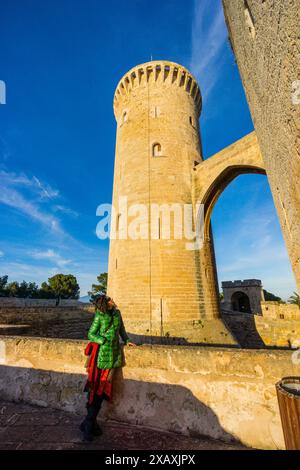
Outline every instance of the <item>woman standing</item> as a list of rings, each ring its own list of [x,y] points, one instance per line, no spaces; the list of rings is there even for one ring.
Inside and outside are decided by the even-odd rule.
[[[126,332],[120,311],[113,300],[109,297],[105,295],[100,295],[95,302],[96,307],[94,319],[88,333],[88,338],[91,342],[87,346],[84,353],[89,356],[86,366],[88,374],[88,378],[83,391],[88,392],[87,412],[87,416],[81,424],[80,429],[83,433],[84,440],[92,441],[94,435],[100,435],[102,432],[100,427],[97,423],[97,417],[102,403],[104,399],[112,401],[112,382],[113,374],[115,369],[124,365],[124,358],[119,341],[119,334],[125,344],[131,346],[137,346],[131,342]]]

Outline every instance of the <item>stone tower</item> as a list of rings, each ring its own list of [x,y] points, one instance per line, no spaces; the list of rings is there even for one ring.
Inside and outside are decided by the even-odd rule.
[[[186,249],[187,238],[174,238],[174,218],[171,212],[170,240],[163,232],[165,220],[162,211],[154,225],[147,224],[151,204],[168,205],[179,204],[183,210],[184,204],[192,204],[192,185],[194,168],[202,161],[201,144],[198,121],[201,110],[201,93],[196,80],[186,68],[175,63],[163,61],[153,61],[135,67],[125,74],[117,86],[114,98],[114,111],[117,123],[117,129],[113,197],[113,206],[116,211],[116,239],[110,239],[108,286],[108,293],[114,298],[121,310],[127,326],[134,332],[160,335],[166,334],[166,330],[175,335],[174,324],[181,328],[208,316],[205,312],[198,250]],[[126,229],[137,213],[145,228],[143,239],[126,238]],[[142,204],[147,211],[135,213],[132,204]],[[126,203],[128,212],[123,211]]]

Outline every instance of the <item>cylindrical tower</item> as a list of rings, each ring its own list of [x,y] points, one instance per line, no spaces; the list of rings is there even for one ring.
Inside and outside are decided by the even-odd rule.
[[[166,334],[166,325],[186,320],[201,320],[205,315],[199,252],[187,249],[186,238],[178,239],[174,235],[174,217],[171,211],[171,238],[167,239],[164,211],[173,204],[181,206],[183,218],[185,204],[192,205],[192,178],[193,168],[202,161],[201,146],[198,121],[201,109],[201,93],[196,80],[186,68],[175,63],[164,61],[152,61],[133,68],[119,81],[114,98],[114,110],[117,123],[117,131],[113,199],[113,206],[116,211],[116,239],[110,241],[108,283],[108,292],[118,304],[127,323],[134,324],[136,333]],[[125,233],[131,222],[139,213],[139,221],[145,223],[142,238],[133,239]],[[147,216],[149,221],[153,204],[160,205],[160,216],[154,228],[157,239],[153,239],[151,224],[147,225]],[[132,208],[133,203],[143,205]],[[124,210],[127,203],[127,216]]]

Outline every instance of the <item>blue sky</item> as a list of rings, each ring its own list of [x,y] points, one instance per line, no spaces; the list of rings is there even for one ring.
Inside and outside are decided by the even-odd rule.
[[[200,122],[205,159],[253,130],[252,123],[238,71],[228,41],[220,0],[111,0],[107,2],[96,0],[15,0],[1,4],[0,57],[0,79],[5,81],[7,89],[6,105],[0,105],[0,275],[8,274],[10,280],[32,280],[40,283],[59,272],[76,274],[84,296],[99,273],[107,270],[108,242],[99,240],[95,233],[97,223],[96,208],[100,203],[111,202],[115,143],[115,123],[112,106],[114,90],[121,76],[137,64],[158,59],[175,61],[189,68],[199,81],[203,96],[203,109]],[[239,177],[224,191],[216,205],[212,216],[219,281],[254,277],[262,280],[265,288],[286,298],[296,289],[266,177],[258,175],[244,175]]]

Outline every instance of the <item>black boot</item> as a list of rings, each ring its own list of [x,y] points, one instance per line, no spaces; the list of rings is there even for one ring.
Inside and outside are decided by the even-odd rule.
[[[92,441],[93,439],[93,429],[95,412],[95,408],[92,404],[88,406],[88,412],[86,417],[80,426],[80,430],[82,431],[84,441]]]
[[[98,436],[99,436],[102,434],[102,430],[98,423],[97,422],[97,417],[101,407],[102,403],[104,399],[104,395],[103,394],[101,395],[95,395],[93,402],[93,403],[95,407],[95,414],[92,431],[93,435]]]
[[[88,412],[86,417],[80,426],[80,430],[83,432],[83,436],[85,441],[92,441],[94,436],[98,436],[102,434],[102,430],[97,422],[97,416],[99,412],[104,396],[102,394],[101,396],[95,395],[92,404],[87,404],[87,408]]]
[[[94,436],[98,436],[102,435],[103,432],[102,429],[97,422],[97,420],[96,420],[93,427],[92,432]]]

